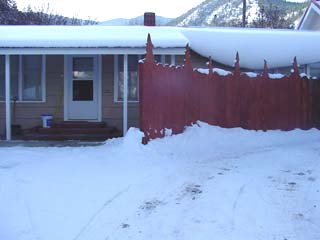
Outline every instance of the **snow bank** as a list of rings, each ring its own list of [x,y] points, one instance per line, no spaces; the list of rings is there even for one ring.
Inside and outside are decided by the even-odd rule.
[[[153,140],[148,144],[148,148],[161,148],[162,153],[167,152],[169,155],[174,152],[183,155],[183,159],[193,159],[200,155],[204,158],[212,156],[223,155],[231,155],[235,152],[239,153],[249,151],[249,149],[271,148],[285,144],[293,144],[298,142],[303,139],[308,139],[313,138],[316,142],[320,139],[318,130],[314,129],[309,131],[297,130],[287,132],[278,130],[268,131],[267,132],[261,131],[247,130],[240,128],[232,128],[230,129],[212,126],[199,120],[195,125],[186,128],[184,133],[167,137],[163,139],[157,139]]]
[[[104,145],[95,147],[35,148],[24,147],[0,148],[0,239],[11,240],[31,240],[35,239],[48,240],[127,240],[131,239],[152,240],[203,240],[214,239],[233,240],[258,239],[262,240],[277,239],[303,240],[308,239],[320,239],[319,225],[320,221],[320,172],[319,168],[320,140],[319,130],[269,131],[250,131],[238,128],[228,129],[211,126],[201,121],[196,124],[186,128],[184,133],[153,140],[147,145],[141,145],[142,133],[137,129],[131,128],[125,137],[107,141]]]
[[[144,137],[144,133],[139,130],[140,129],[134,128],[129,128],[126,135],[123,139],[123,148],[130,151],[134,150],[142,145],[142,138]]]

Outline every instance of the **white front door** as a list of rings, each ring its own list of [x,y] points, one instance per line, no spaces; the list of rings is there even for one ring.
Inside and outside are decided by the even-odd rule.
[[[99,119],[98,89],[99,87],[98,57],[90,55],[88,56],[68,56],[67,59],[67,79],[66,77],[67,97],[66,120],[85,120],[98,121]]]

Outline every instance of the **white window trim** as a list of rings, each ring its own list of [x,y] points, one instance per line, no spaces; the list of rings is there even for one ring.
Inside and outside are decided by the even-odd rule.
[[[118,100],[118,85],[119,77],[118,70],[119,72],[119,67],[118,63],[119,55],[114,55],[114,103],[123,103],[123,100]],[[172,55],[162,54],[155,54],[160,56],[160,60],[162,64],[166,64],[165,63],[166,56],[170,56],[170,65],[175,64],[175,56],[177,55],[170,54]],[[132,101],[134,100],[128,100],[128,103],[139,103],[139,83],[140,85],[139,76],[139,71],[137,68],[138,74],[137,88],[138,90],[138,100]],[[138,55],[138,59],[140,60],[142,56],[140,55]]]
[[[114,55],[114,103],[123,103],[123,100],[118,100],[118,89],[119,73],[118,75],[119,67],[118,60],[119,55]],[[139,103],[139,90],[138,91],[138,100],[130,100],[128,99],[127,103]],[[139,89],[139,75],[139,71],[137,68],[138,74],[137,89]],[[139,60],[141,57],[139,54],[138,56]],[[128,56],[129,58],[129,55]]]
[[[42,63],[41,76],[42,94],[42,99],[40,100],[22,100],[22,91],[23,85],[22,87],[23,75],[22,70],[23,60],[22,55],[19,55],[19,63],[18,82],[18,101],[17,99],[16,103],[46,103],[46,55],[41,55],[42,57]],[[5,102],[5,100],[0,100],[0,104],[1,103]],[[11,98],[11,102],[15,102],[12,100]]]

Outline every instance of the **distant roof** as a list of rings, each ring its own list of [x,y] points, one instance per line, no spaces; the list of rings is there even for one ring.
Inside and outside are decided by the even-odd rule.
[[[315,0],[311,0],[309,5],[305,12],[304,13],[298,25],[297,29],[304,30],[315,30],[319,31],[320,29],[320,1]]]
[[[191,49],[205,57],[211,56],[214,60],[229,66],[233,65],[236,52],[240,53],[240,64],[242,68],[257,69],[263,69],[263,59],[267,60],[270,68],[290,66],[294,57],[297,56],[299,64],[307,64],[316,62],[320,62],[320,55],[315,47],[320,37],[320,32],[312,32],[289,30],[243,29],[244,28],[195,28],[127,26],[121,27],[99,26],[0,26],[0,55],[2,49],[10,49],[23,48],[29,50],[35,48],[92,48],[96,49],[103,48],[139,48],[143,49],[146,45],[147,34],[150,33],[154,47],[167,49],[174,48],[184,48],[188,43]],[[14,54],[20,54],[18,50]]]

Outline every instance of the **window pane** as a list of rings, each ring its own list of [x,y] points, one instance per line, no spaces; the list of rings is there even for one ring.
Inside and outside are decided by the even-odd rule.
[[[17,99],[17,101],[19,97],[18,90],[19,72],[19,56],[17,55],[13,55],[15,56],[10,56],[10,68],[11,86],[11,99]]]
[[[133,72],[129,72],[128,87],[128,100],[131,101],[137,101],[138,99],[138,75],[137,71],[131,71]]]
[[[93,79],[93,58],[91,57],[80,57],[78,58],[73,58],[73,78],[76,79]]]
[[[138,55],[129,55],[128,58],[128,101],[138,101],[138,59],[139,61]],[[118,101],[123,101],[123,60],[123,56],[119,56],[118,59]]]
[[[5,57],[6,56],[2,55],[0,57],[0,100],[4,100],[5,98]]]
[[[32,55],[28,56],[23,56],[22,59],[22,73],[23,71],[22,94],[23,100],[42,100],[42,93],[41,78],[42,60],[42,56]]]
[[[93,99],[93,80],[73,80],[73,101],[92,101]]]
[[[10,56],[10,69],[11,89],[11,99],[18,98],[18,83],[19,63],[19,57],[17,56]],[[5,57],[6,56],[2,55],[0,57],[0,100],[5,100]]]
[[[123,72],[119,72],[118,75],[118,101],[123,101],[123,88],[124,90],[123,81]]]
[[[319,79],[320,79],[320,63],[313,63],[315,64],[310,64],[310,73],[311,77],[315,77]]]

